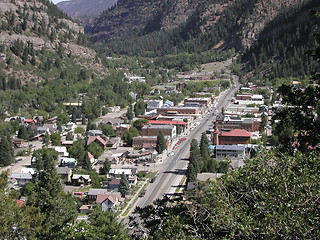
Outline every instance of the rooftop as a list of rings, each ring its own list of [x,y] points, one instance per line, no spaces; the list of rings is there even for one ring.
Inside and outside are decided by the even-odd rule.
[[[247,131],[243,129],[234,129],[228,132],[223,132],[219,135],[222,136],[232,136],[247,137],[251,137],[251,134]]]

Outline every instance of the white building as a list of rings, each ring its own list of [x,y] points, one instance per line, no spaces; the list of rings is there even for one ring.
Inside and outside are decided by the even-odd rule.
[[[154,110],[158,108],[161,108],[163,105],[163,100],[150,100],[147,104],[147,110],[148,112]]]

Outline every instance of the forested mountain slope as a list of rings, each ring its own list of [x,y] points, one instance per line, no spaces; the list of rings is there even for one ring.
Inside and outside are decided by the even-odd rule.
[[[96,52],[87,46],[88,42],[82,27],[72,21],[54,5],[47,0],[29,1],[13,1],[7,0],[0,2],[0,48],[1,60],[0,67],[6,78],[5,82],[9,83],[7,87],[14,89],[31,81],[37,83],[44,80],[57,79],[66,74],[67,69],[72,69],[73,74],[79,73],[81,69],[99,72],[105,71],[97,59]],[[11,78],[18,82],[14,84],[10,84]],[[2,84],[1,89],[5,90],[6,86]]]
[[[244,55],[240,62],[245,63],[247,71],[256,79],[261,78],[271,78],[309,75],[313,71],[314,62],[305,56],[305,50],[312,48],[314,41],[312,35],[317,20],[311,18],[310,10],[320,9],[320,2],[316,0],[226,0],[208,0],[204,1],[184,0],[167,1],[163,0],[141,1],[119,0],[117,6],[100,15],[92,26],[88,26],[86,30],[90,35],[90,39],[102,46],[107,54],[153,57],[160,57],[161,67],[170,67],[174,64],[165,65],[164,56],[180,55],[186,53],[200,55],[193,58],[197,64],[212,60],[206,55],[213,55],[217,50],[226,49],[234,49]],[[283,56],[298,58],[307,66],[298,66],[291,59],[288,63],[275,57],[279,54],[273,51],[282,51]],[[261,69],[259,73],[252,71],[258,64]],[[277,47],[273,44],[285,46],[286,50]],[[252,57],[252,51],[256,56]]]

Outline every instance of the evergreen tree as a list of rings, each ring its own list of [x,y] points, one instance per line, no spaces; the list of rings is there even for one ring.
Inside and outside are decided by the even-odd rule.
[[[158,136],[157,134],[156,148],[156,152],[157,150],[158,154],[162,154],[165,149],[166,151],[167,146],[166,145],[166,141],[164,136],[162,132],[163,131],[159,131]]]
[[[210,172],[213,170],[209,168],[210,162],[211,160],[209,152],[209,148],[208,147],[209,141],[206,134],[204,133],[203,132],[201,136],[200,147],[200,151],[202,162],[201,167],[202,165],[202,169],[199,170],[202,172]]]
[[[12,143],[9,137],[3,135],[1,136],[0,137],[0,166],[6,166],[12,163],[13,161],[14,154],[13,147]]]
[[[130,187],[129,182],[126,175],[124,174],[122,174],[121,177],[119,189],[119,191],[124,198],[129,191]]]
[[[145,114],[146,104],[142,99],[139,99],[134,106],[134,112],[135,116],[143,115]]]
[[[127,108],[126,116],[129,121],[131,121],[132,120],[134,116],[132,108],[132,105],[129,105],[128,110]]]
[[[83,169],[90,171],[92,170],[92,165],[88,155],[88,154],[89,153],[85,154],[82,161],[80,161],[80,165],[82,168]]]
[[[29,135],[27,130],[25,126],[24,125],[20,125],[19,128],[18,134],[17,137],[21,139],[28,139]]]
[[[105,174],[109,173],[110,167],[111,169],[111,164],[108,158],[106,158],[104,164],[103,162],[103,166],[99,169],[100,174]]]

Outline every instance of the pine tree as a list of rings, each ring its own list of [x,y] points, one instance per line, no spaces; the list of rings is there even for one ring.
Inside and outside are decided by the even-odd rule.
[[[24,125],[20,125],[19,128],[18,134],[18,138],[23,139],[27,139],[28,137],[28,132],[25,126]]]
[[[162,154],[165,149],[166,151],[167,146],[166,145],[166,141],[164,136],[162,132],[163,131],[159,131],[158,136],[157,134],[156,148],[156,152],[157,150],[158,154]]]
[[[119,189],[119,191],[123,197],[125,197],[129,190],[130,184],[129,186],[129,182],[126,175],[124,174],[122,174],[121,177]]]
[[[202,169],[199,170],[202,172],[210,172],[209,166],[211,158],[210,157],[208,145],[209,141],[206,134],[204,133],[203,132],[201,136],[200,147],[200,151],[202,163]]]
[[[134,116],[132,108],[132,105],[130,105],[127,110],[126,116],[129,121],[131,121],[132,120]]]
[[[12,143],[9,137],[5,136],[1,136],[0,139],[0,166],[6,166],[12,163],[13,162],[13,158],[14,154],[13,147]]]

